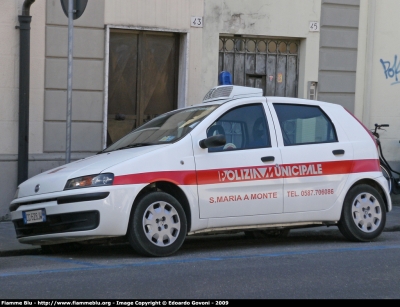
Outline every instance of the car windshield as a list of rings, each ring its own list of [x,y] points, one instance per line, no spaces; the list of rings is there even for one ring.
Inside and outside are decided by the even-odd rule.
[[[200,106],[176,110],[160,115],[147,123],[136,129],[114,143],[101,152],[107,152],[136,147],[173,143],[187,135],[194,127],[218,107],[217,105]]]

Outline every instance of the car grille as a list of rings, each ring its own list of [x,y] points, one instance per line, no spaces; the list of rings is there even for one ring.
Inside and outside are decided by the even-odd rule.
[[[99,224],[100,218],[100,213],[97,211],[90,211],[86,212],[73,213],[50,215],[46,216],[46,222],[28,224],[24,224],[23,219],[13,221],[16,230],[17,238],[20,238],[32,236],[49,234],[91,230],[97,228]]]

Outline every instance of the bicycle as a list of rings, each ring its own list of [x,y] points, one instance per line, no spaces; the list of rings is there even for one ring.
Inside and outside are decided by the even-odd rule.
[[[380,136],[377,130],[382,130],[387,131],[382,127],[389,127],[389,124],[375,124],[375,128],[371,131],[372,133],[375,137],[378,149],[380,164],[381,170],[384,176],[387,180],[388,182],[389,190],[390,194],[400,194],[400,172],[398,172],[392,169],[392,168],[385,158],[383,154],[382,148],[380,140]]]

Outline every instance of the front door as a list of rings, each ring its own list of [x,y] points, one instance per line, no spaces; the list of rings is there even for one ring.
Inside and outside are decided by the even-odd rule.
[[[179,37],[173,33],[165,33],[140,31],[112,30],[110,34],[109,59],[108,112],[107,135],[107,145],[111,144],[132,130],[160,114],[176,109],[177,105],[178,47]]]
[[[207,137],[218,134],[225,134],[227,145],[216,148],[202,149],[195,145],[194,149],[198,186],[200,218],[252,217],[259,215],[282,213],[283,209],[283,179],[275,176],[275,164],[281,164],[281,155],[279,150],[276,146],[276,140],[272,126],[268,126],[272,121],[269,114],[265,112],[264,103],[256,102],[238,107],[232,107],[207,128]]]

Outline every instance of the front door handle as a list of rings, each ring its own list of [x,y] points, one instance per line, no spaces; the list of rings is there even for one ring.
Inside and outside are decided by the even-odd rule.
[[[276,159],[275,158],[274,156],[265,156],[267,157],[262,157],[261,160],[263,162],[272,162]]]
[[[345,151],[341,149],[339,150],[334,150],[331,152],[335,155],[341,155],[345,154]]]

